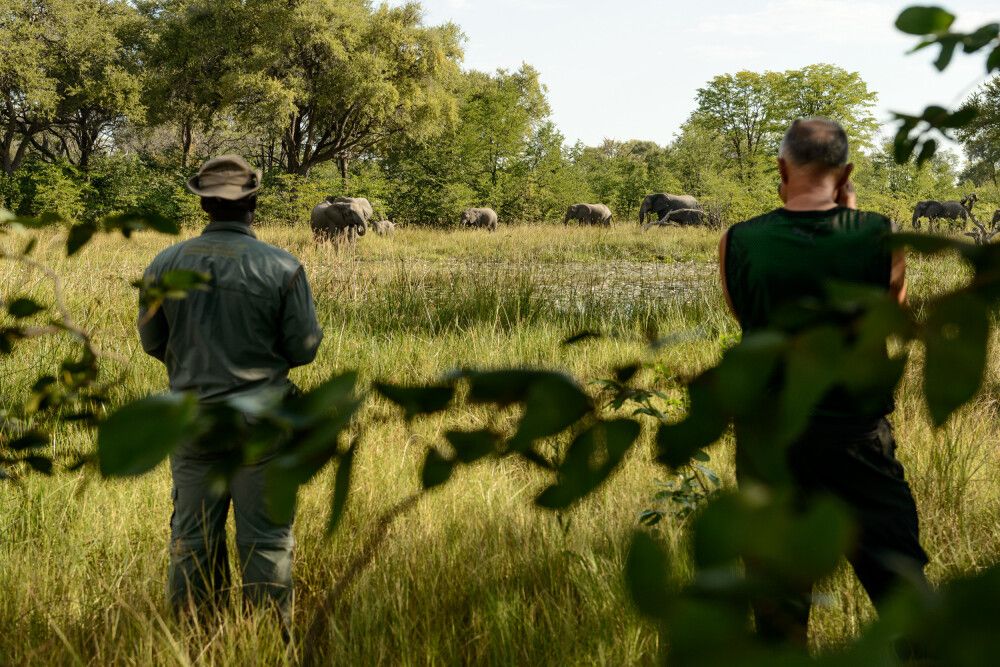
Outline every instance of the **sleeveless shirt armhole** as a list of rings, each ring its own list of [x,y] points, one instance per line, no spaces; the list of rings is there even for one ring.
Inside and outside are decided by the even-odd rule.
[[[742,322],[742,316],[740,312],[739,305],[735,297],[736,293],[733,289],[733,272],[732,267],[733,261],[733,247],[734,231],[738,225],[733,225],[726,235],[725,272],[726,289],[735,314],[738,321]]]

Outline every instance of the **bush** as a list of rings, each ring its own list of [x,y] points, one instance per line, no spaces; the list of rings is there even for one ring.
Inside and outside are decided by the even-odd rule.
[[[305,177],[292,174],[275,174],[266,178],[258,200],[257,218],[263,222],[293,226],[308,224],[311,210],[328,196],[341,194],[325,179]]]

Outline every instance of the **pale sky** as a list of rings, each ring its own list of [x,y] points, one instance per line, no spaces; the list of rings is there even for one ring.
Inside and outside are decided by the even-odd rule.
[[[465,68],[478,70],[515,69],[524,61],[536,67],[548,89],[555,122],[571,143],[579,139],[593,146],[605,138],[654,140],[661,144],[669,142],[693,109],[696,91],[715,75],[742,70],[786,70],[824,61],[860,73],[872,90],[879,92],[878,119],[885,120],[890,110],[915,112],[932,103],[954,104],[983,81],[985,54],[973,58],[960,53],[947,73],[939,74],[931,65],[931,51],[905,56],[916,40],[897,32],[892,25],[901,8],[913,4],[934,4],[925,1],[863,0],[578,0],[421,0],[428,23],[456,22],[467,36]],[[1000,8],[995,0],[943,0],[939,3],[959,15],[959,30],[1000,19]]]

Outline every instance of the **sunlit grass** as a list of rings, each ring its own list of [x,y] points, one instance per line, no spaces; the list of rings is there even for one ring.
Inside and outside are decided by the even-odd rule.
[[[367,237],[354,249],[339,252],[314,247],[305,229],[265,228],[259,234],[304,259],[327,335],[317,363],[294,374],[306,388],[343,369],[359,368],[363,380],[425,381],[460,366],[542,365],[564,369],[589,382],[606,377],[615,366],[640,357],[682,378],[713,362],[738,331],[721,306],[714,256],[717,234],[703,230],[651,230],[624,224],[610,230],[534,226],[506,228],[497,233],[402,229],[391,239]],[[398,521],[372,567],[357,580],[333,617],[330,634],[318,653],[330,664],[638,664],[654,662],[659,648],[655,629],[632,612],[620,581],[627,539],[662,473],[649,463],[651,433],[607,487],[560,519],[530,504],[545,480],[513,462],[477,464]],[[0,486],[0,664],[280,664],[290,658],[268,618],[230,613],[215,627],[191,628],[172,621],[164,605],[170,478],[163,468],[137,481],[106,483],[85,472]],[[993,563],[1000,546],[996,402],[1000,365],[992,354],[987,393],[938,432],[929,428],[919,394],[920,367],[914,362],[901,389],[896,422],[901,457],[916,492],[935,581]],[[321,597],[342,575],[382,512],[417,489],[422,455],[449,427],[479,427],[511,418],[472,407],[405,426],[387,403],[373,398],[362,413],[363,442],[346,520],[334,538],[324,539],[330,473],[302,491],[298,525],[296,626],[310,625]],[[120,399],[164,389],[163,369],[141,353],[134,330],[135,293],[129,284],[169,239],[141,234],[131,241],[104,237],[73,260],[60,259],[61,236],[45,236],[37,252],[65,278],[69,308],[82,324],[96,330]],[[813,638],[818,646],[836,645],[851,636],[872,613],[863,593],[846,568],[823,587],[831,602],[814,615]],[[0,401],[17,402],[36,374],[55,368],[67,349],[62,341],[29,344],[0,364]],[[912,262],[911,283],[917,303],[958,283],[967,274],[953,257]],[[47,299],[48,287],[33,274],[2,264],[3,294],[30,292]],[[88,435],[68,427],[57,434],[56,446],[68,459],[93,447]],[[715,447],[713,465],[732,483],[732,442]],[[607,337],[570,348],[560,342],[581,329],[600,330]],[[646,340],[678,333],[676,343],[653,355]],[[683,546],[683,525],[667,522],[664,536]],[[662,374],[648,369],[641,380],[674,391]],[[680,552],[673,575],[683,579],[687,566]]]

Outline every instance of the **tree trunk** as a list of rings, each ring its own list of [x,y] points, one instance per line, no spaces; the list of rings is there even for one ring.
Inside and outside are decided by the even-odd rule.
[[[182,121],[181,128],[182,159],[181,164],[183,170],[187,169],[189,164],[193,145],[193,122],[190,118],[186,118]]]
[[[348,193],[348,166],[349,162],[347,157],[341,157],[337,159],[342,181],[342,186],[345,193]]]

